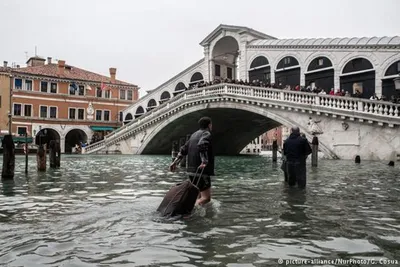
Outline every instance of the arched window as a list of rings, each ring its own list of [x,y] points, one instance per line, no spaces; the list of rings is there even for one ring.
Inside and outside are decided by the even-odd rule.
[[[169,92],[167,91],[165,91],[161,94],[160,99],[160,103],[167,101],[171,98],[171,96]]]
[[[145,113],[143,108],[144,107],[140,106],[136,109],[135,118],[139,117]]]
[[[368,59],[362,58],[355,58],[346,63],[343,69],[342,74],[340,78],[340,89],[345,91],[352,95],[359,97],[366,98],[370,98],[375,92],[375,72],[372,64]]]
[[[281,69],[295,66],[299,66],[299,63],[297,59],[292,56],[287,56],[280,60],[277,66],[277,70]]]
[[[344,73],[343,74],[356,72],[366,70],[371,70],[373,69],[373,65],[372,64],[369,60],[362,58],[357,58],[348,62],[345,66],[342,73]]]
[[[249,80],[250,82],[257,81],[257,80],[266,84],[270,84],[270,68],[269,63],[266,57],[262,56],[259,56],[253,60],[250,66],[249,73]]]
[[[204,81],[203,75],[199,72],[197,72],[193,74],[190,81],[189,85],[193,85],[198,83]]]
[[[305,83],[306,87],[310,87],[310,89],[318,88],[323,90],[328,93],[334,86],[334,72],[333,65],[330,59],[320,56],[322,57],[317,57],[312,60],[308,66],[307,71],[305,74]]]

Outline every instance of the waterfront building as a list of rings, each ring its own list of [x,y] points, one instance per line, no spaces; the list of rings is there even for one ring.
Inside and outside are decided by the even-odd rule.
[[[138,86],[133,84],[122,81],[116,79],[116,68],[109,68],[109,76],[94,73],[68,64],[62,59],[54,63],[50,57],[46,59],[36,56],[29,59],[26,67],[2,68],[3,77],[12,76],[10,91],[10,80],[3,78],[1,85],[2,91],[2,107],[8,100],[9,92],[12,92],[12,132],[14,136],[22,136],[26,133],[35,139],[34,141],[37,145],[41,140],[40,136],[46,136],[45,140],[60,140],[62,154],[73,152],[76,145],[92,143],[102,139],[104,135],[116,129],[121,126],[122,110],[136,102],[138,98]],[[6,104],[2,110],[1,121],[1,130],[4,130],[4,112],[9,112],[10,108]]]

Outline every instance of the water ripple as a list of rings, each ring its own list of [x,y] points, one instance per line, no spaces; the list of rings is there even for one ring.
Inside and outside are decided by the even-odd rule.
[[[171,158],[159,156],[63,156],[61,169],[36,173],[34,158],[30,158],[30,172],[27,177],[22,173],[24,158],[17,156],[15,181],[3,181],[0,187],[0,265],[13,266],[221,266],[254,266],[277,265],[277,259],[334,258],[369,258],[400,259],[400,190],[394,186],[400,178],[398,167],[388,168],[384,163],[368,162],[355,166],[352,162],[338,161],[319,161],[319,168],[309,168],[307,190],[287,188],[282,181],[283,177],[279,166],[262,157],[221,157],[217,159],[217,176],[213,177],[213,201],[205,207],[196,208],[192,216],[186,220],[164,222],[157,217],[156,209],[168,188],[184,179],[184,172],[170,173],[166,170]]]

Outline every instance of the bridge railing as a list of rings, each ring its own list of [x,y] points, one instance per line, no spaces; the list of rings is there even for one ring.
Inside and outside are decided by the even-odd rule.
[[[255,87],[232,84],[219,84],[205,87],[187,91],[173,98],[152,110],[137,118],[115,131],[106,136],[104,140],[86,147],[84,151],[88,152],[100,149],[106,145],[108,141],[116,137],[121,136],[143,123],[145,123],[157,116],[172,110],[188,99],[198,98],[210,96],[225,95],[242,96],[250,98],[272,100],[275,102],[299,104],[312,106],[318,109],[318,107],[331,110],[344,110],[362,114],[366,114],[388,118],[400,118],[400,105],[384,101],[363,99],[350,97],[325,95],[311,93],[268,88]]]

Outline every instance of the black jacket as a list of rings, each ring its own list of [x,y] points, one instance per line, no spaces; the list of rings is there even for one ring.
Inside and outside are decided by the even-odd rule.
[[[283,150],[284,154],[286,157],[287,161],[296,162],[305,162],[306,159],[308,155],[312,152],[311,148],[307,139],[300,136],[300,134],[296,134],[292,133],[286,140],[283,145]]]
[[[214,155],[212,145],[212,137],[210,131],[207,129],[200,129],[191,135],[188,141],[180,149],[180,154],[187,156],[187,173],[196,173],[197,169],[202,162],[207,163],[207,164],[203,172],[203,174],[211,176],[214,175]]]

